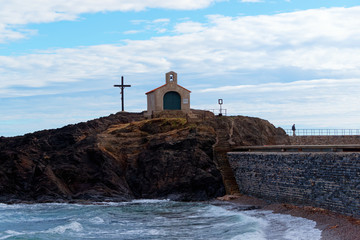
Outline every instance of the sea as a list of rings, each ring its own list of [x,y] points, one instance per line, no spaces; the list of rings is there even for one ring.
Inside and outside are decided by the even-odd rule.
[[[44,239],[48,240],[55,239],[123,239],[129,240],[152,239],[167,240],[176,239],[217,240],[221,239],[228,240],[317,240],[321,238],[321,231],[315,228],[316,222],[307,219],[280,214],[275,214],[270,211],[258,210],[244,210],[244,207],[235,204],[223,202],[179,202],[167,200],[135,200],[130,202],[115,203],[111,202],[84,204],[50,203],[34,204],[16,204],[10,205],[0,204],[0,239],[16,239],[27,240]]]

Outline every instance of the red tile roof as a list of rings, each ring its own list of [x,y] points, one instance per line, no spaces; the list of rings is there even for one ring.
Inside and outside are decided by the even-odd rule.
[[[148,94],[153,92],[156,91],[156,90],[161,88],[165,86],[167,84],[165,84],[161,86],[146,93],[144,94]],[[176,86],[178,86],[191,93],[191,91],[179,85]]]

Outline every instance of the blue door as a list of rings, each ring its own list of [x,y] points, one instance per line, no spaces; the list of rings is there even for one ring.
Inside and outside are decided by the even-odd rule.
[[[181,110],[181,97],[178,92],[171,91],[166,93],[163,98],[164,110]]]

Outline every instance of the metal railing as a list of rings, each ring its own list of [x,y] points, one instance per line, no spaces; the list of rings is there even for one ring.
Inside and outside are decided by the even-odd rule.
[[[360,135],[360,129],[296,129],[295,131],[295,135],[298,136],[335,136],[354,135]],[[290,129],[285,129],[286,133],[290,136],[293,136],[293,131]]]

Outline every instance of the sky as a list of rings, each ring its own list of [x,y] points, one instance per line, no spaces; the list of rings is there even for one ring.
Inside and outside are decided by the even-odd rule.
[[[125,89],[125,110],[129,112],[140,112],[146,110],[146,97],[145,93],[164,84],[166,72],[175,71],[178,75],[178,83],[191,91],[191,109],[219,110],[218,99],[222,99],[228,115],[241,115],[262,118],[268,120],[277,127],[289,129],[293,123],[300,129],[360,129],[360,115],[359,93],[360,85],[360,2],[356,0],[194,0],[67,0],[0,0],[0,136],[16,136],[39,130],[56,128],[112,114],[121,110],[119,89],[112,86],[120,83],[121,75],[131,87]]]

